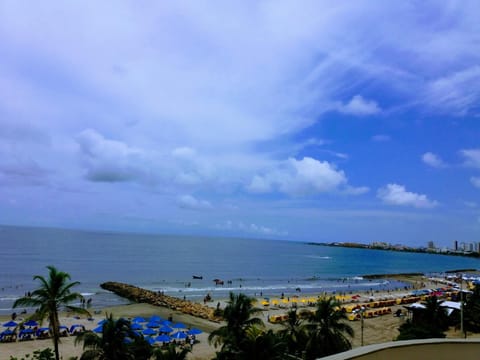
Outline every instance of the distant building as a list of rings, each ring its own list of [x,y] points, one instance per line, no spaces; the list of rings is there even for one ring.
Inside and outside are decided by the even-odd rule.
[[[434,250],[435,248],[434,242],[433,241],[429,241],[427,244],[427,248],[430,250]]]
[[[453,249],[454,251],[458,251],[458,242],[456,239],[453,244]]]

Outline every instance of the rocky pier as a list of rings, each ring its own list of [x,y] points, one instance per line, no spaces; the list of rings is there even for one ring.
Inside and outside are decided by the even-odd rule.
[[[110,291],[117,295],[138,303],[147,303],[152,305],[166,307],[177,311],[197,317],[214,321],[219,321],[222,319],[215,315],[213,308],[197,303],[186,300],[184,300],[145,289],[131,285],[117,282],[107,282],[100,285],[102,289]]]

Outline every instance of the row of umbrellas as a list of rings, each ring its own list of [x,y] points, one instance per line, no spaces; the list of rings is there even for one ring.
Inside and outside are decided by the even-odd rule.
[[[144,335],[146,335],[146,339],[151,343],[156,341],[161,342],[169,342],[173,340],[185,340],[188,336],[202,334],[201,330],[195,328],[185,331],[188,327],[181,322],[173,324],[171,321],[165,320],[158,316],[154,315],[148,319],[148,320],[142,317],[136,317],[132,319],[131,326],[131,330],[140,331]],[[97,327],[93,331],[100,334],[103,330],[103,324],[108,320],[104,319],[97,323]],[[154,335],[159,335],[154,338],[152,336]],[[170,334],[176,330],[176,332],[171,335]]]
[[[20,324],[12,320],[3,324],[3,326],[8,328],[13,327],[15,327],[19,325]],[[26,326],[30,326],[34,327],[39,325],[36,321],[32,320],[29,320],[25,322],[22,324]]]

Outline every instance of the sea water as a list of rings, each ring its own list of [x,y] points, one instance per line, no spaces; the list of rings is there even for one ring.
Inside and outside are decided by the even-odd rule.
[[[134,234],[4,226],[0,226],[0,313],[11,313],[14,300],[34,289],[39,284],[31,278],[35,275],[47,276],[46,265],[52,265],[71,275],[71,280],[81,282],[74,289],[90,299],[94,308],[123,304],[127,301],[101,289],[99,285],[107,281],[123,282],[195,301],[201,301],[207,293],[214,298],[225,298],[230,291],[265,297],[296,294],[358,292],[394,289],[405,285],[388,279],[370,280],[361,278],[366,274],[386,274],[414,272],[430,273],[456,269],[478,269],[480,260],[464,257],[311,245],[300,242],[272,240]],[[215,285],[214,279],[223,280],[224,285]],[[193,279],[194,275],[203,279]]]

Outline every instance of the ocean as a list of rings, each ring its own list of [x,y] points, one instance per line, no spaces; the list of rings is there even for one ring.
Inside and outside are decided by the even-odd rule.
[[[36,287],[37,283],[32,280],[34,275],[47,275],[46,265],[52,265],[70,274],[72,280],[82,283],[73,289],[92,299],[92,308],[99,308],[128,303],[127,301],[101,289],[99,285],[107,281],[123,282],[199,302],[208,293],[214,298],[225,298],[231,291],[266,297],[299,293],[303,294],[329,292],[353,292],[383,290],[403,287],[404,284],[391,280],[364,280],[361,275],[421,272],[429,274],[458,269],[479,269],[480,260],[465,257],[310,245],[300,242],[271,240],[135,234],[5,226],[0,226],[0,314],[11,314],[13,301]],[[224,285],[215,286],[214,279],[224,280]],[[203,278],[193,280],[194,275]]]

